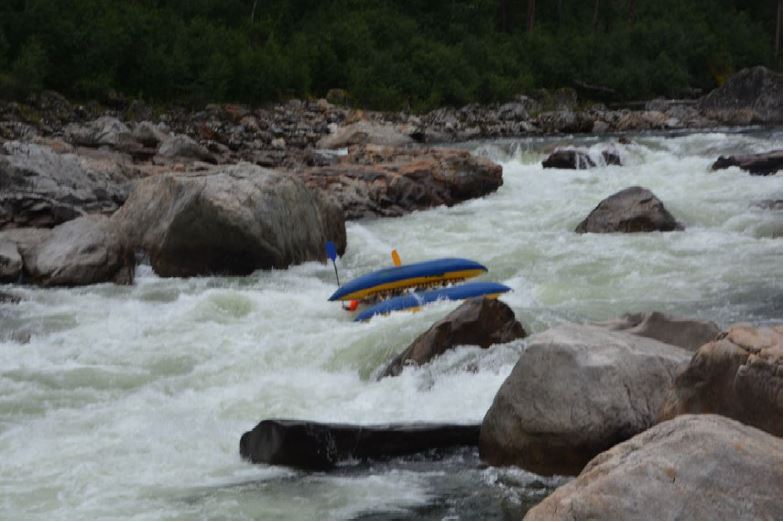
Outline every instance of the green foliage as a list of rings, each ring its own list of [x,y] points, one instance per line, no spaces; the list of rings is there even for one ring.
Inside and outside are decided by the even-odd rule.
[[[769,0],[564,0],[537,3],[534,31],[526,31],[526,0],[492,0],[190,0],[6,0],[0,3],[0,92],[23,97],[28,91],[48,87],[78,98],[101,98],[113,90],[155,101],[189,103],[232,101],[256,104],[296,97],[323,96],[331,89],[344,89],[356,104],[373,108],[425,111],[438,106],[504,101],[533,88],[590,85],[614,89],[616,100],[680,95],[688,88],[710,89],[738,68],[762,64],[781,71],[773,41],[777,4]]]

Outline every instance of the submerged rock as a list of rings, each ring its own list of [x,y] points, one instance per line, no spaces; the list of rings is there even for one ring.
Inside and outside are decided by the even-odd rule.
[[[653,425],[658,411],[680,367],[686,364],[690,354],[686,350],[651,339],[588,325],[565,324],[528,338],[527,346],[511,373],[501,387],[483,421],[480,440],[480,455],[491,465],[515,465],[539,474],[550,475],[557,474],[576,475],[590,459],[599,453]]]
[[[306,170],[303,175],[308,186],[322,190],[335,198],[342,207],[347,219],[375,216],[395,217],[414,211],[442,205],[450,206],[469,199],[480,197],[495,191],[502,185],[502,167],[490,161],[473,156],[468,151],[441,148],[425,149],[407,149],[373,146],[369,145],[353,149],[336,164]]]
[[[574,230],[578,233],[603,233],[622,232],[626,233],[660,231],[666,232],[683,230],[683,226],[677,222],[659,199],[650,190],[637,186],[633,186],[616,193],[603,200]]]
[[[327,240],[334,240],[340,254],[345,251],[346,241],[345,225],[340,207],[319,193],[311,191],[296,177],[245,163],[198,173],[168,174],[150,177],[140,181],[126,203],[112,218],[122,232],[130,248],[148,252],[155,272],[162,276],[192,276],[216,274],[246,275],[258,269],[282,268],[307,261],[325,259],[324,245]]]
[[[379,459],[459,446],[476,446],[479,433],[479,425],[456,425],[420,423],[361,426],[357,425],[319,423],[306,421],[273,419],[261,421],[252,431],[244,433],[241,438],[239,448],[241,456],[254,463],[281,465],[310,470],[327,470],[333,468],[338,462],[350,459]]]
[[[686,415],[659,425],[595,457],[577,478],[560,487],[525,515],[524,520],[779,520],[782,516],[782,458],[781,439],[724,417],[713,415]]]
[[[466,301],[443,319],[437,322],[411,343],[409,347],[392,361],[381,374],[380,378],[399,375],[407,365],[423,365],[455,346],[469,345],[487,348],[494,344],[509,342],[527,335],[520,322],[515,319],[514,312],[504,303],[496,299],[475,298]]]
[[[596,163],[587,152],[581,151],[574,149],[559,149],[550,154],[542,163],[543,168],[570,169],[587,169],[597,166]],[[621,165],[619,154],[605,149],[601,154],[606,165]]]
[[[12,283],[18,281],[21,275],[22,269],[22,259],[15,242],[5,239],[0,239],[0,283]]]
[[[53,229],[48,237],[34,246],[25,258],[25,270],[32,281],[44,286],[77,286],[111,281],[120,284],[129,284],[133,282],[135,264],[133,252],[126,248],[115,230],[111,227],[109,218],[98,215],[82,217],[59,225]]]
[[[782,75],[762,66],[744,69],[731,76],[722,86],[712,91],[699,101],[699,107],[703,114],[722,123],[745,125],[753,123],[768,123],[781,125],[782,119]]]
[[[666,420],[686,413],[715,413],[735,419],[781,437],[782,431],[782,326],[756,328],[749,325],[734,325],[718,339],[701,347],[684,370],[678,376],[659,413],[659,421]]]
[[[680,317],[675,317],[654,311],[646,313],[628,313],[618,318],[606,322],[594,324],[608,328],[658,340],[664,343],[695,351],[704,344],[716,338],[721,331],[717,325],[711,321],[698,320]]]
[[[764,153],[747,155],[727,156],[729,157],[721,156],[711,165],[711,170],[716,170],[725,169],[731,167],[737,167],[748,172],[753,175],[769,175],[781,171],[784,165],[784,161],[781,150]]]

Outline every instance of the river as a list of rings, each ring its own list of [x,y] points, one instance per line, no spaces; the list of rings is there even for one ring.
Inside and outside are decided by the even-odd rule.
[[[336,289],[332,266],[308,263],[288,269],[256,273],[246,278],[159,279],[148,266],[138,266],[135,285],[126,288],[106,284],[70,289],[9,288],[23,300],[0,307],[0,519],[188,519],[515,518],[564,479],[483,466],[472,449],[368,464],[349,462],[332,473],[309,473],[246,463],[238,455],[238,438],[263,418],[278,417],[357,423],[413,421],[479,422],[524,347],[523,340],[485,350],[463,347],[428,365],[376,383],[374,374],[391,357],[456,305],[440,302],[415,313],[400,312],[357,325],[338,306],[325,300]],[[782,198],[782,176],[753,177],[735,168],[711,173],[709,167],[719,154],[761,152],[781,147],[782,130],[751,129],[744,132],[719,131],[681,135],[634,135],[629,144],[614,143],[625,164],[581,171],[543,170],[540,162],[555,143],[572,143],[598,154],[599,146],[616,141],[608,137],[509,140],[461,145],[503,164],[505,184],[494,194],[453,207],[417,212],[401,218],[348,222],[348,250],[338,263],[342,281],[390,264],[390,250],[397,249],[404,263],[445,256],[468,257],[489,266],[483,279],[503,282],[515,290],[503,297],[530,333],[564,321],[604,320],[626,312],[656,310],[716,321],[721,327],[739,321],[778,323],[782,316],[782,211],[756,207],[757,200]],[[633,184],[650,188],[687,229],[682,233],[575,235],[574,228],[604,197]]]

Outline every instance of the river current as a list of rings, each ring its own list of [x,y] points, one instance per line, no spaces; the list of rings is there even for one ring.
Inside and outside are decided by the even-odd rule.
[[[9,288],[22,302],[0,304],[0,519],[184,519],[520,518],[525,509],[563,481],[517,470],[483,466],[472,449],[372,463],[347,462],[332,473],[310,473],[247,463],[238,454],[239,437],[263,418],[279,417],[354,423],[420,421],[479,422],[525,346],[522,340],[484,350],[468,347],[452,351],[428,365],[376,382],[375,372],[426,328],[457,305],[437,302],[418,313],[400,312],[357,325],[336,305],[325,300],[336,288],[333,268],[316,262],[244,277],[158,278],[147,265],[138,266],[135,285],[126,288],[106,284],[70,289]],[[390,251],[397,248],[404,263],[449,256],[480,260],[490,271],[480,279],[503,282],[515,290],[503,297],[530,333],[566,321],[606,320],[626,312],[656,310],[714,321],[722,327],[740,321],[769,324],[782,318],[782,211],[762,208],[758,201],[782,198],[782,176],[754,177],[735,168],[711,173],[709,166],[720,154],[761,152],[782,147],[781,129],[739,132],[719,131],[681,135],[634,135],[626,145],[611,137],[512,140],[461,145],[502,164],[505,184],[494,194],[452,207],[417,212],[400,218],[348,222],[348,250],[337,262],[342,281],[391,264]],[[686,228],[685,232],[637,234],[574,234],[574,227],[606,196],[634,184],[651,189]],[[598,159],[601,146],[614,146],[625,164],[580,171],[542,170],[541,161],[557,143],[586,147]]]

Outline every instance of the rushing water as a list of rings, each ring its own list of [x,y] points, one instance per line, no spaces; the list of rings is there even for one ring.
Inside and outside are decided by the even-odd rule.
[[[160,279],[142,265],[132,288],[103,285],[72,289],[12,288],[23,300],[0,308],[0,518],[233,518],[515,518],[560,482],[517,470],[484,467],[472,450],[368,464],[348,463],[331,473],[307,473],[246,463],[238,455],[239,436],[263,418],[279,417],[360,423],[407,421],[479,422],[525,345],[519,341],[484,351],[474,348],[457,349],[428,365],[376,383],[373,373],[455,304],[437,303],[416,314],[401,312],[357,325],[337,306],[325,300],[335,288],[333,268],[309,262],[283,271],[259,272],[244,278]],[[752,177],[735,168],[711,173],[708,167],[719,154],[763,151],[781,147],[781,130],[738,133],[713,132],[678,136],[635,136],[629,145],[614,144],[626,164],[583,171],[542,170],[540,163],[549,148],[569,140],[527,140],[465,145],[503,164],[504,184],[496,194],[453,207],[417,212],[406,217],[348,223],[348,253],[338,262],[343,280],[390,264],[389,251],[396,247],[405,262],[444,256],[469,257],[483,262],[491,270],[483,279],[503,282],[515,290],[503,297],[530,331],[540,331],[563,320],[602,320],[630,311],[659,310],[717,321],[722,327],[735,321],[778,322],[782,314],[782,212],[754,206],[758,200],[782,198],[782,176]],[[632,184],[650,188],[687,229],[678,233],[578,235],[571,231],[601,199]],[[615,140],[591,138],[570,141],[593,151]]]

